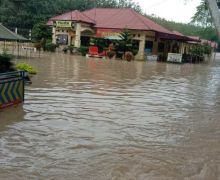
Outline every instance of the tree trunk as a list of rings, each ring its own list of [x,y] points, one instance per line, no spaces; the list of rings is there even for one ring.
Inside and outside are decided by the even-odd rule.
[[[220,13],[217,5],[217,1],[215,0],[206,0],[206,2],[210,11],[213,21],[214,24],[218,35],[219,40],[220,38]]]

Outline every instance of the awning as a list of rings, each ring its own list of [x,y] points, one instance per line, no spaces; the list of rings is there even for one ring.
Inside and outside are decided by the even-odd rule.
[[[199,42],[201,41],[190,37],[178,34],[170,34],[158,32],[156,32],[156,37],[161,38],[159,39],[174,40],[186,42],[189,41],[195,42]]]
[[[121,40],[123,39],[119,36],[108,36],[103,39],[114,40]]]

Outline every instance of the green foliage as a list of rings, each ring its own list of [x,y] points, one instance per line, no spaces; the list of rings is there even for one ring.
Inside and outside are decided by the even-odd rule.
[[[52,35],[52,31],[50,27],[48,27],[45,23],[41,22],[36,24],[35,24],[32,30],[32,39],[37,42],[41,41],[45,39],[50,39]]]
[[[211,15],[209,11],[208,7],[205,1],[206,0],[202,0],[199,6],[197,6],[197,10],[195,14],[192,18],[191,24],[192,23],[199,26],[205,27],[209,27],[213,26]]]
[[[62,51],[65,53],[69,52],[68,51],[68,47],[64,47]]]
[[[13,58],[13,56],[9,54],[5,53],[7,52],[2,52],[4,53],[0,54],[0,73],[3,73],[13,71],[15,70],[13,66],[14,66],[12,62],[11,62]]]
[[[103,51],[106,47],[107,48],[108,45],[106,40],[99,38],[91,38],[90,41],[90,45],[93,46],[97,46],[99,49],[99,51]]]
[[[139,5],[131,0],[98,0],[94,1],[94,3],[90,0],[0,0],[0,21],[7,26],[13,27],[24,28],[33,28],[34,24],[41,22],[46,22],[50,18],[56,15],[76,9],[81,11],[83,10],[90,9],[96,7],[121,7],[121,8],[125,7],[129,7],[134,9],[139,12],[141,12],[141,9]]]
[[[192,47],[190,51],[190,55],[191,54],[195,56],[204,56],[202,55],[206,54],[210,55],[211,53],[211,47],[208,45],[196,45]]]
[[[88,47],[83,47],[83,46],[79,48],[78,47],[78,52],[80,52],[83,56],[87,56],[86,55],[88,51]]]
[[[134,54],[136,54],[138,51],[137,47],[135,47],[133,46],[133,42],[131,33],[127,30],[125,29],[120,35],[121,40],[118,41],[116,46],[116,50],[121,52],[125,52],[124,53],[128,51],[130,51]]]
[[[204,39],[210,40],[217,41],[217,34],[214,28],[209,26],[210,27],[205,27],[197,26],[192,24],[188,24],[178,23],[173,21],[169,21],[165,19],[153,16],[146,16],[151,19],[157,23],[168,29],[172,31],[177,31],[185,35],[190,36],[198,36]]]
[[[35,68],[28,64],[24,63],[20,63],[16,65],[16,67],[18,70],[22,70],[28,72],[30,74],[37,74],[37,70]]]
[[[75,45],[72,45],[68,46],[68,49],[70,52],[72,54],[75,47],[73,46]]]
[[[50,42],[46,42],[43,47],[44,51],[55,52],[55,51],[58,46],[59,45],[54,44]]]

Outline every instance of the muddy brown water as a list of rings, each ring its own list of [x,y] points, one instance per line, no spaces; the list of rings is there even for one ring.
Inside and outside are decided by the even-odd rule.
[[[56,55],[47,55],[40,59],[35,58],[27,61],[38,69],[38,74],[32,78],[34,84],[26,87],[25,100],[24,104],[0,112],[0,180],[13,180],[34,179],[59,180],[63,179],[72,180],[171,180],[216,180],[220,179],[220,60],[210,64],[186,64],[182,65],[151,62],[135,62],[100,60],[58,54]]]

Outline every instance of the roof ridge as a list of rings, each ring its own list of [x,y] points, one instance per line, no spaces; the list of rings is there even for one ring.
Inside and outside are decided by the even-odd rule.
[[[148,29],[152,30],[140,17],[138,13],[137,15],[137,12],[132,9],[131,8],[131,12],[144,24]]]
[[[95,23],[95,20],[89,17],[85,14],[83,13],[86,11],[82,11],[81,14],[83,14],[83,15],[94,23]]]
[[[156,31],[154,30],[147,25],[140,16],[141,16],[146,19],[154,23],[159,26],[160,26],[170,33],[171,35],[172,33],[172,32],[166,28],[162,26],[157,23],[146,17],[141,14],[139,14],[135,11],[132,9],[131,8],[132,13],[138,17],[142,22],[145,26],[146,25],[150,30]]]
[[[112,16],[113,17],[118,16],[118,14],[122,13],[119,11]],[[110,19],[106,22],[108,22],[112,19]],[[115,9],[113,8],[108,8],[111,9]],[[104,8],[103,7],[103,9],[104,9]]]

